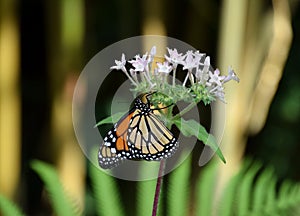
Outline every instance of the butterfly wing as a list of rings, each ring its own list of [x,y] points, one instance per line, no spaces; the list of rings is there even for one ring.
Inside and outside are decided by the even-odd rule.
[[[143,103],[139,100],[136,100],[135,108],[121,118],[118,123],[116,123],[112,130],[110,130],[104,139],[104,143],[100,148],[98,154],[98,161],[101,168],[108,169],[115,167],[124,159],[141,159],[150,161],[154,160],[158,161],[172,156],[178,146],[177,140],[173,135],[157,117],[152,112],[148,105]]]
[[[120,164],[121,161],[125,159],[130,155],[127,140],[127,135],[130,122],[131,118],[135,114],[136,110],[134,109],[127,114],[122,117],[107,134],[104,138],[104,142],[101,146],[98,153],[98,160],[100,167],[104,168],[105,169],[109,169],[115,167]]]
[[[178,147],[177,139],[173,135],[157,117],[153,113],[149,113],[145,114],[140,111],[137,111],[138,113],[132,117],[129,127],[128,132],[128,146],[132,157],[137,159],[152,160],[160,160],[166,158],[171,157]]]

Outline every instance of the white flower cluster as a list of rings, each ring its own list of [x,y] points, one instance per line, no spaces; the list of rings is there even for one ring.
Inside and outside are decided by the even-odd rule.
[[[138,86],[145,81],[149,84],[148,87],[149,87],[148,91],[159,90],[154,88],[159,88],[159,84],[163,81],[166,81],[166,76],[172,72],[172,83],[171,85],[174,89],[177,86],[175,82],[176,78],[176,73],[178,65],[182,66],[183,71],[186,71],[186,75],[181,87],[189,88],[186,86],[189,79],[191,88],[194,92],[197,88],[193,88],[193,86],[200,86],[205,89],[210,98],[218,98],[223,101],[225,101],[223,84],[231,80],[239,81],[239,79],[234,72],[231,67],[229,67],[227,76],[221,76],[218,69],[214,70],[210,64],[210,57],[198,51],[194,51],[190,50],[185,53],[178,53],[177,49],[173,49],[167,48],[169,54],[164,56],[165,61],[163,63],[159,62],[155,62],[156,66],[153,68],[153,62],[156,52],[156,48],[155,46],[151,49],[150,54],[147,53],[142,56],[136,55],[133,60],[128,61],[132,66],[128,73],[126,66],[126,61],[124,53],[122,56],[121,61],[115,60],[116,65],[110,68],[113,69],[122,70],[130,80],[134,86]],[[138,74],[140,74],[141,78],[138,78]]]

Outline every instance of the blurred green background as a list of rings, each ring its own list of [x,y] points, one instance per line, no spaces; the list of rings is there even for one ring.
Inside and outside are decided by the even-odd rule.
[[[289,179],[300,181],[299,163],[300,143],[300,72],[300,9],[298,0],[210,0],[190,0],[184,1],[172,0],[125,0],[96,1],[72,0],[51,1],[23,0],[0,0],[0,193],[13,200],[29,215],[51,215],[51,209],[43,191],[43,184],[29,166],[31,159],[39,159],[54,164],[58,171],[64,185],[78,201],[79,205],[84,206],[86,187],[90,184],[86,169],[86,160],[77,143],[72,126],[71,108],[73,89],[78,76],[85,65],[96,53],[115,42],[133,36],[150,34],[165,35],[184,41],[210,56],[212,65],[224,71],[231,65],[241,79],[240,84],[234,84],[226,89],[227,107],[227,116],[225,133],[221,148],[227,160],[227,165],[220,165],[219,188],[234,174],[245,157],[251,157],[263,162],[265,166],[272,166],[279,179]],[[193,158],[193,176],[198,175],[202,168],[196,166],[200,152],[195,152]],[[134,182],[118,181],[121,186],[134,187]],[[199,146],[193,151],[202,150]]]

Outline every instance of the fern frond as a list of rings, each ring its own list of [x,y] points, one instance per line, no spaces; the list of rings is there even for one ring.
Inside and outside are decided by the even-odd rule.
[[[267,168],[259,175],[253,189],[254,190],[253,195],[253,202],[252,209],[248,211],[253,215],[267,215],[265,216],[272,215],[287,215],[291,216],[300,214],[300,208],[299,210],[300,202],[300,190],[297,189],[299,186],[287,180],[285,180],[279,189],[279,194],[276,193],[276,188],[277,180],[274,175],[273,170],[269,168]]]
[[[137,215],[152,215],[153,205],[155,193],[156,188],[157,178],[154,178],[156,179],[139,181],[137,184]],[[147,176],[157,176],[159,171],[159,163],[157,163],[157,166],[147,166],[148,161],[143,163],[141,163],[141,167],[139,169],[139,176],[142,180],[143,179],[147,178]],[[163,207],[163,203],[161,201],[163,196],[162,189],[164,188],[161,188],[161,193],[159,199],[158,211],[158,215],[162,215],[159,213],[162,211]],[[148,174],[151,173],[151,175]]]
[[[94,193],[96,201],[96,205],[97,207],[96,209],[99,216],[104,215],[102,216],[112,215],[117,216],[121,216],[125,215],[123,205],[122,205],[117,185],[115,180],[114,177],[110,176],[102,171],[98,169],[91,163],[90,164],[90,175],[92,182],[92,186]]]
[[[278,205],[276,191],[276,187],[277,181],[275,177],[273,176],[270,180],[268,185],[268,189],[266,193],[266,200],[265,209],[268,214],[273,215],[277,215],[275,214],[278,207],[277,207]]]
[[[19,216],[23,216],[25,215],[19,207],[14,203],[2,195],[0,193],[0,215],[7,216],[12,216],[10,215]]]
[[[241,177],[239,183],[237,190],[237,198],[238,202],[237,209],[237,215],[245,215],[249,210],[251,203],[253,183],[255,177],[258,171],[261,167],[262,166],[258,163],[254,163],[249,169],[247,172],[241,171],[239,176],[243,175],[242,179]],[[245,170],[247,169],[248,165],[243,165]]]
[[[238,173],[234,176],[232,178],[227,184],[221,197],[221,199],[218,204],[217,215],[224,216],[230,216],[232,215],[234,210],[238,204],[237,189],[237,188],[239,184],[242,180],[243,179],[243,175],[250,165],[252,161],[246,160],[245,160]]]
[[[278,202],[277,207],[280,212],[288,212],[290,216],[291,215],[300,215],[300,185],[298,184],[296,184],[296,185],[289,181],[284,181],[281,185],[278,195]]]
[[[205,215],[211,215],[212,210],[213,206],[213,199],[215,191],[216,178],[217,174],[217,163],[213,162],[212,162],[206,166],[203,170],[201,175],[199,177],[196,184],[196,189],[195,206],[198,207],[194,210],[196,210],[196,215],[200,216]]]
[[[34,171],[38,174],[44,183],[54,210],[56,214],[62,216],[77,215],[79,214],[75,207],[67,195],[64,191],[63,187],[59,179],[57,172],[54,167],[41,161],[35,160],[31,162],[31,166]]]
[[[156,179],[152,180],[149,180],[141,181],[137,183],[137,215],[150,215],[152,214],[153,202],[155,194],[156,183]],[[161,204],[159,201],[159,208],[161,208]]]
[[[269,183],[272,179],[273,175],[273,171],[270,169],[265,169],[258,177],[258,178],[253,189],[254,189],[253,194],[253,203],[252,207],[255,212],[263,209],[264,208],[265,208],[267,196],[269,190],[272,190],[272,188],[269,188]]]
[[[198,203],[197,215],[210,215],[229,216],[233,215],[242,216],[254,216],[258,215],[263,216],[279,216],[284,215],[293,216],[300,215],[300,185],[291,182],[287,180],[284,181],[279,188],[279,192],[277,192],[277,180],[274,174],[273,169],[269,168],[261,169],[261,164],[247,159],[243,164],[239,172],[233,177],[229,181],[223,192],[219,203],[217,211],[213,211],[213,198],[216,174],[216,165],[212,164],[206,167],[205,168],[201,177],[198,182],[196,205]]]
[[[167,195],[168,201],[167,199],[168,206],[167,211],[168,215],[172,216],[183,215],[187,215],[189,196],[190,182],[189,182],[191,170],[191,159],[192,159],[191,155],[185,159],[185,161],[170,174],[168,184],[168,191]]]
[[[266,168],[261,171],[261,165],[255,161],[248,169],[249,163],[248,161],[248,165],[243,165],[238,174],[231,179],[227,187],[224,191],[220,204],[218,215],[223,216],[234,215],[251,216],[258,215],[263,216],[300,215],[300,186],[285,180],[279,189],[279,193],[276,192],[276,187],[277,181],[272,168]]]

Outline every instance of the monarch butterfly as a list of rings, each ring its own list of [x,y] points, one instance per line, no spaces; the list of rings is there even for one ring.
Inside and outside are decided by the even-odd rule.
[[[177,139],[173,135],[157,117],[153,112],[155,109],[150,109],[150,103],[148,99],[148,96],[154,93],[150,93],[141,95],[146,97],[147,103],[142,102],[140,96],[135,99],[133,108],[119,120],[104,138],[104,142],[100,147],[98,154],[98,161],[101,168],[108,169],[118,166],[124,159],[134,160],[137,159],[142,159],[148,161],[159,161],[165,158],[171,157],[178,147]]]

